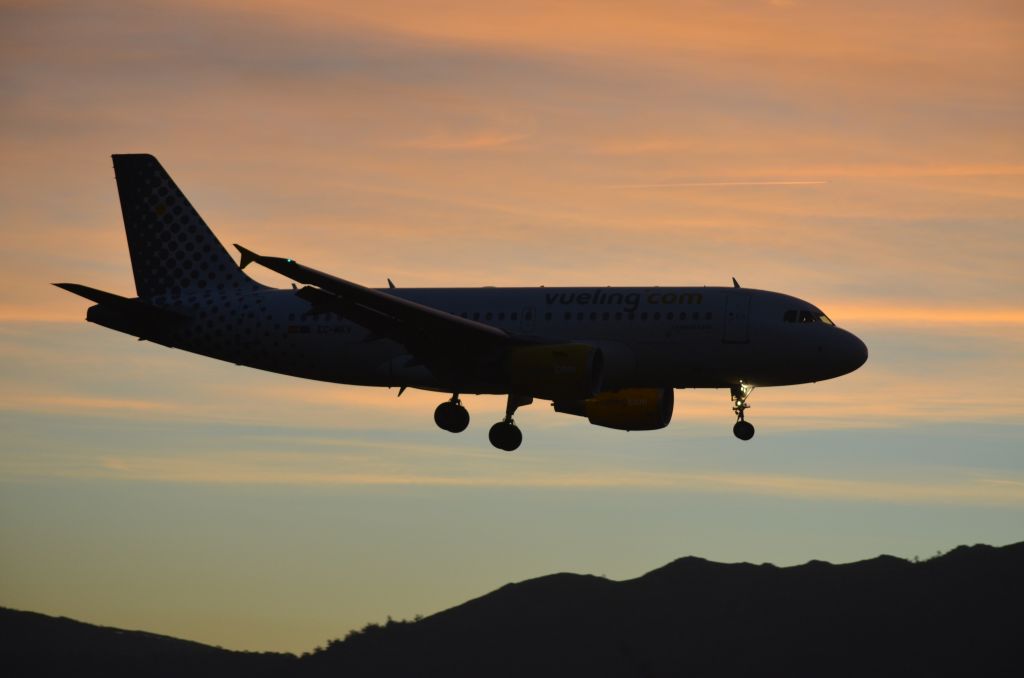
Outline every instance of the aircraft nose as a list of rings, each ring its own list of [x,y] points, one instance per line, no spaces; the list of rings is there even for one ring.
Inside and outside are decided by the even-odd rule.
[[[846,331],[846,339],[843,352],[845,360],[847,364],[847,372],[851,372],[859,368],[867,361],[868,355],[868,349],[865,343],[855,335]]]

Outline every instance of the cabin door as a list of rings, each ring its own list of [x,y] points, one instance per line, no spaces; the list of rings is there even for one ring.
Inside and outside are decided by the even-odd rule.
[[[749,343],[749,317],[751,298],[748,292],[735,290],[727,293],[727,299],[725,313],[723,342],[728,343]]]

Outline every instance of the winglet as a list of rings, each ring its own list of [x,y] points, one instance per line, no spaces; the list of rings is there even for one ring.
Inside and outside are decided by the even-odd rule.
[[[243,247],[238,244],[234,244],[234,247],[240,252],[241,256],[239,265],[239,269],[244,269],[249,264],[258,259],[259,255]]]
[[[735,277],[732,277],[732,280],[734,288],[739,288],[741,287],[739,283],[737,281]]]

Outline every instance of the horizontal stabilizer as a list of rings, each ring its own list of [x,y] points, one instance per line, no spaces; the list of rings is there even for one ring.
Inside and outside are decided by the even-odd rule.
[[[53,283],[55,286],[97,303],[104,307],[118,311],[128,316],[133,316],[150,320],[177,321],[187,319],[189,316],[173,310],[148,304],[138,299],[129,298],[79,284],[71,283]]]
[[[98,303],[115,304],[127,302],[131,302],[131,299],[83,285],[72,283],[52,283],[56,286],[77,295]]]

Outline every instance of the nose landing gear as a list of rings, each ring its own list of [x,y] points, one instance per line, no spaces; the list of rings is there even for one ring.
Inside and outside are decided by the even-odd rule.
[[[441,403],[436,409],[434,415],[434,419],[439,428],[454,433],[458,433],[464,431],[468,426],[470,419],[469,413],[460,401],[458,394],[453,394],[452,398],[448,401]]]
[[[513,451],[521,445],[523,436],[519,428],[514,424],[513,415],[518,407],[530,404],[534,401],[532,397],[509,394],[506,409],[506,414],[503,420],[493,425],[489,432],[489,439],[492,445],[504,451]]]
[[[731,387],[731,394],[733,405],[733,410],[737,417],[737,421],[733,428],[734,435],[741,440],[750,440],[754,435],[755,431],[754,426],[745,420],[745,412],[750,406],[746,401],[754,387],[741,381],[740,384]]]

